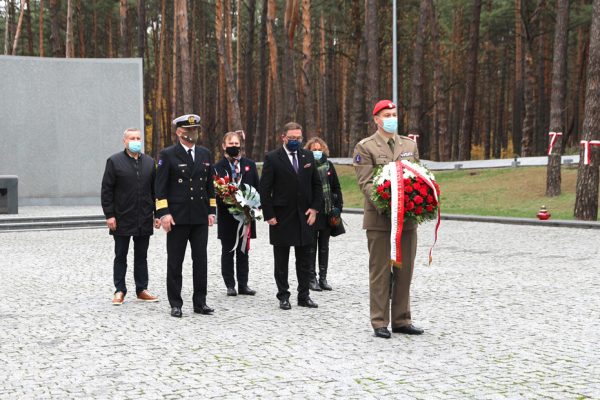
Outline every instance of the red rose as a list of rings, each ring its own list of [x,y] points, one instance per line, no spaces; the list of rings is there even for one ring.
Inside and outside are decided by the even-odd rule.
[[[387,188],[391,187],[391,181],[387,180],[385,180],[383,184],[384,187]]]
[[[224,183],[229,183],[230,179],[229,180],[229,176],[225,176],[223,179]]]
[[[418,206],[415,210],[415,212],[417,215],[421,215],[423,212],[423,208],[422,206]]]
[[[412,182],[410,178],[405,178],[404,181],[404,185],[407,186],[411,185]]]
[[[416,183],[412,183],[414,184],[412,185],[414,190],[419,191],[421,188],[421,184],[418,183],[418,182],[414,182]]]
[[[386,192],[382,192],[384,193],[381,193],[381,197],[385,200],[391,199],[390,198],[390,193]]]
[[[382,192],[383,194],[384,189],[383,185],[379,185],[381,186],[378,186],[376,190],[377,190],[377,192],[381,194]]]
[[[426,207],[426,211],[431,212],[433,211],[433,206],[431,205],[427,205]]]
[[[427,196],[428,191],[428,187],[423,187],[423,185],[419,191],[422,196]]]
[[[427,203],[431,204],[434,200],[433,196],[431,195],[427,195],[426,200]]]
[[[413,191],[413,187],[409,185],[410,186],[405,186],[405,193],[412,193]]]
[[[423,202],[423,197],[422,197],[418,195],[414,197],[414,203],[418,205],[422,204]]]
[[[415,207],[415,206],[414,202],[410,201],[409,202],[406,206],[406,210],[408,210],[409,211],[414,209]]]
[[[436,183],[438,182],[433,182],[435,188],[438,196],[440,195],[440,188],[438,184]]]

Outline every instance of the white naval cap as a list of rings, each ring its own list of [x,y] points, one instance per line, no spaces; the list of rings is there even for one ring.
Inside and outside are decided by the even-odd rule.
[[[171,122],[177,127],[195,127],[200,126],[200,122],[201,120],[200,116],[193,114],[187,114],[176,118]]]

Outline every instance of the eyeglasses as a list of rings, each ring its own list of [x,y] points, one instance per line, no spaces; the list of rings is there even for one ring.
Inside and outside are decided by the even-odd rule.
[[[285,138],[288,140],[295,140],[300,141],[304,138],[302,136],[292,137],[286,136]]]

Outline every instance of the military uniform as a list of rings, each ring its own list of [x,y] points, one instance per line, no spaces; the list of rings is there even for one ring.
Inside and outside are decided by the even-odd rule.
[[[160,218],[170,214],[175,223],[167,234],[167,292],[171,307],[181,307],[183,303],[181,296],[182,278],[182,266],[188,240],[190,242],[193,264],[193,303],[195,308],[206,305],[207,283],[207,261],[208,217],[216,213],[216,202],[212,176],[212,157],[210,151],[204,147],[195,145],[193,149],[194,157],[189,154],[180,142],[161,151],[158,158],[155,189],[156,193],[156,215]]]
[[[359,186],[365,198],[364,207],[363,229],[367,231],[369,254],[369,267],[370,309],[371,323],[374,329],[387,327],[390,321],[389,298],[390,276],[390,242],[391,222],[390,217],[381,214],[370,200],[374,168],[378,165],[385,165],[392,161],[400,160],[417,161],[419,156],[416,142],[404,136],[394,135],[394,147],[393,152],[388,143],[388,139],[378,132],[360,141],[355,147],[353,157],[353,162]],[[394,269],[391,310],[391,319],[392,329],[411,325],[410,300],[410,287],[413,271],[417,240],[417,223],[411,220],[406,220],[403,226],[401,245],[402,251],[402,267]]]

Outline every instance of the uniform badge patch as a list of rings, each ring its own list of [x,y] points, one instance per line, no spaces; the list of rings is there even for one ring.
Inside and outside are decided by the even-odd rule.
[[[355,163],[357,163],[357,164],[361,162],[361,159],[360,154],[357,154],[355,157]]]
[[[412,156],[415,154],[412,152],[404,152],[399,155],[402,157],[407,157]]]

